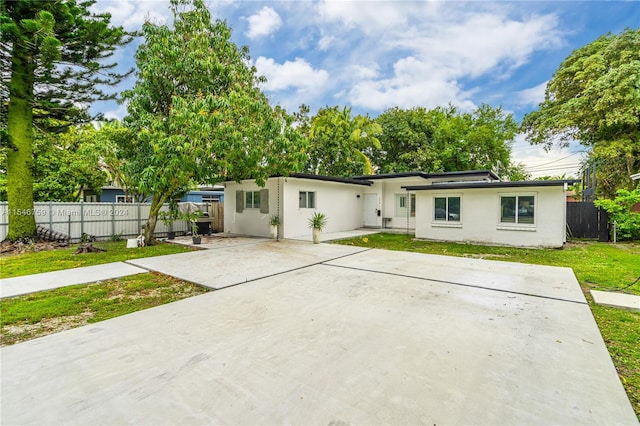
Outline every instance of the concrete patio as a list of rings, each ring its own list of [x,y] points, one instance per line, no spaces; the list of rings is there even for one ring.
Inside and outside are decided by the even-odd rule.
[[[638,424],[578,283],[569,269],[288,241],[263,241],[223,246],[198,252],[131,261],[137,266],[178,276],[221,290],[1,349],[1,424],[281,424]]]

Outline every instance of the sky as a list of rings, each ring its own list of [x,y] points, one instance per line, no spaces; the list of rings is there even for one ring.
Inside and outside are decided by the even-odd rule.
[[[248,46],[252,62],[267,81],[262,87],[273,105],[278,104],[293,112],[303,103],[310,106],[312,114],[322,107],[335,105],[351,107],[353,113],[377,116],[390,107],[412,108],[418,106],[430,108],[452,104],[462,111],[470,111],[483,104],[500,107],[520,121],[525,114],[534,110],[544,98],[546,84],[563,61],[575,50],[608,33],[619,34],[626,28],[640,28],[640,1],[336,1],[256,1],[223,0],[206,2],[213,17],[225,20],[233,31],[232,41],[241,46]],[[577,142],[566,148],[545,152],[541,146],[532,146],[519,134],[512,147],[512,161],[524,164],[533,177],[554,176],[579,177],[579,168],[585,149]],[[146,18],[161,23],[171,23],[167,0],[98,0],[93,10],[112,13],[112,23],[128,30],[139,30]],[[116,52],[112,58],[122,71],[135,66],[134,54],[140,39]],[[98,102],[92,106],[92,112],[103,112],[107,118],[123,118],[127,107],[111,102]],[[132,77],[114,90],[120,91],[133,85],[136,77]]]

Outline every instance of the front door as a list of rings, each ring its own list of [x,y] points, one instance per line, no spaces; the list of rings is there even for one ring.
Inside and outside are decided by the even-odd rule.
[[[378,197],[376,193],[372,193],[368,194],[364,194],[364,227],[374,227],[379,226],[378,219]]]

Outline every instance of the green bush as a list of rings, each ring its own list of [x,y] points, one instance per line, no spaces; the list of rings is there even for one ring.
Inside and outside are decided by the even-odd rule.
[[[633,206],[640,202],[640,188],[630,191],[623,189],[617,190],[617,195],[614,200],[604,199],[595,201],[595,205],[604,209],[609,215],[609,219],[610,223],[616,222],[616,236],[617,240],[640,240],[640,213],[632,211]]]

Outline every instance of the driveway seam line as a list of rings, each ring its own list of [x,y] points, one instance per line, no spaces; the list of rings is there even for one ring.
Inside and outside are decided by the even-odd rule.
[[[447,284],[450,284],[458,286],[474,288],[493,291],[526,296],[572,303],[589,306],[587,302],[578,301],[548,296],[537,295],[535,294],[494,288],[476,285],[455,282],[451,281],[435,279],[397,273],[373,270],[348,266],[323,263],[327,266],[355,270],[359,271],[377,273],[400,277],[411,278],[426,281],[430,281]]]
[[[209,288],[213,291],[217,291],[256,281],[263,279],[269,278],[288,273],[289,272],[297,271],[314,266],[321,265],[325,263],[351,256],[371,250],[371,248],[367,248],[360,251],[354,253],[350,253],[333,258],[316,262],[298,267],[275,273],[250,279],[218,288],[211,287],[209,286],[197,283],[196,284]]]

